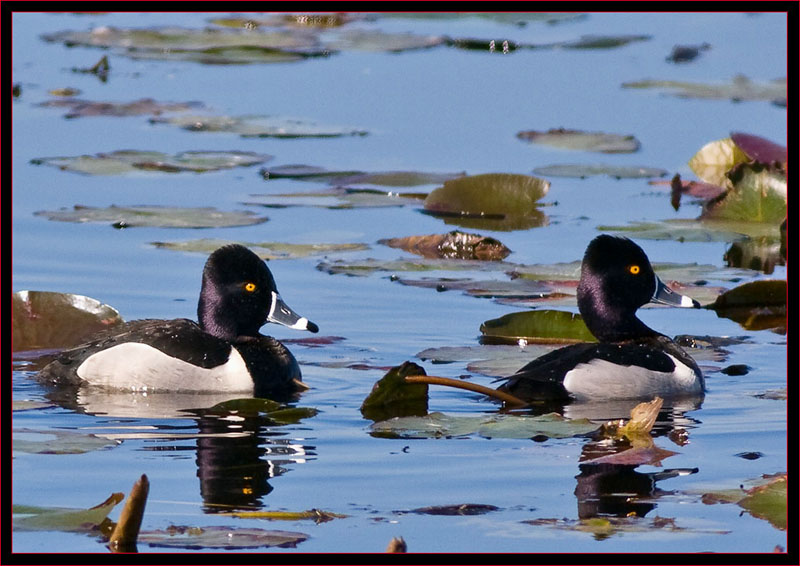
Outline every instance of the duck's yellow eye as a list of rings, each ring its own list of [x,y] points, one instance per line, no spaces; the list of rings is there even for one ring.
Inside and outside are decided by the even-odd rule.
[[[256,286],[254,283],[250,282],[249,282],[244,285],[244,289],[248,292],[253,292],[256,290]]]
[[[640,270],[640,268],[639,266],[634,264],[628,267],[628,271],[632,274],[635,275],[639,274]]]

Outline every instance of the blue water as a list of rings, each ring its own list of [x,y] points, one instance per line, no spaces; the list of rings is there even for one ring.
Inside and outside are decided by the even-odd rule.
[[[13,105],[13,288],[78,293],[115,306],[125,319],[194,317],[204,256],[153,248],[150,242],[209,238],[300,243],[366,243],[370,250],[332,254],[326,259],[395,258],[411,255],[375,243],[382,238],[447,232],[455,228],[410,207],[340,210],[306,207],[268,209],[244,204],[255,194],[322,190],[322,185],[287,180],[264,182],[256,167],[206,173],[85,176],[29,163],[35,157],[89,154],[125,149],[257,151],[275,156],[269,165],[305,164],[334,169],[530,174],[535,167],[570,162],[653,166],[694,178],[686,163],[701,146],[738,130],[786,143],[786,110],[767,103],[680,99],[651,90],[623,89],[621,83],[649,78],[725,83],[739,73],[759,82],[787,76],[786,16],[779,14],[597,14],[554,25],[534,21],[524,27],[477,17],[434,19],[393,17],[349,24],[356,28],[542,43],[571,40],[590,34],[645,34],[652,38],[610,50],[519,50],[507,55],[445,47],[398,53],[351,51],[295,63],[226,66],[130,59],[118,52],[43,42],[41,34],[97,27],[208,26],[209,14],[13,14],[13,80],[23,91]],[[236,456],[272,478],[258,482],[250,504],[258,509],[299,511],[314,508],[349,515],[323,524],[237,519],[211,513],[201,483],[197,433],[214,423],[174,416],[185,400],[161,399],[168,409],[129,409],[133,399],[87,395],[70,404],[14,413],[13,428],[122,434],[140,432],[111,449],[74,455],[15,454],[12,472],[14,504],[88,508],[147,474],[152,485],[142,530],[162,529],[172,525],[245,527],[297,531],[310,535],[297,552],[381,552],[392,536],[403,536],[412,552],[771,552],[776,545],[786,548],[786,533],[732,505],[702,504],[703,492],[735,488],[762,475],[786,471],[786,402],[755,397],[786,386],[787,352],[785,336],[767,331],[748,331],[710,311],[646,310],[641,319],[663,333],[747,337],[721,362],[707,362],[708,396],[684,415],[690,443],[680,446],[660,435],[655,444],[678,454],[664,460],[663,468],[697,468],[699,472],[658,482],[660,491],[645,500],[655,506],[638,524],[649,525],[654,517],[674,519],[677,530],[643,527],[598,540],[588,533],[521,522],[537,519],[577,520],[576,479],[584,438],[552,439],[542,442],[480,438],[407,440],[372,438],[358,408],[384,369],[412,359],[432,374],[455,377],[468,373],[465,361],[435,366],[414,357],[425,348],[476,345],[481,322],[519,309],[452,291],[443,293],[397,284],[384,271],[365,277],[331,275],[316,268],[322,257],[269,262],[283,297],[294,309],[320,325],[321,335],[345,338],[321,347],[290,345],[311,388],[297,404],[318,409],[317,416],[286,426],[255,425],[252,444]],[[701,207],[685,200],[677,213],[669,204],[668,189],[638,180],[553,178],[547,201],[548,226],[512,232],[479,231],[500,240],[513,251],[506,261],[525,264],[577,261],[599,225],[698,217]],[[148,123],[146,116],[64,119],[62,109],[40,107],[49,90],[71,86],[86,100],[126,102],[146,97],[173,102],[198,100],[220,115],[270,114],[367,129],[369,136],[332,139],[245,139],[229,133],[196,133]],[[251,210],[270,217],[267,223],[248,227],[195,230],[159,228],[112,229],[108,225],[52,222],[32,213],[77,205],[95,206],[149,204]],[[636,135],[643,145],[638,153],[609,155],[574,152],[520,142],[517,131],[560,127]],[[723,265],[728,244],[639,240],[653,261]],[[106,552],[99,539],[83,534],[18,531],[12,540],[16,552]],[[429,410],[473,416],[496,410],[495,404],[466,392],[432,388]],[[499,510],[474,517],[408,513],[414,508],[465,503],[493,504]],[[13,399],[45,400],[45,393],[22,364],[14,366]],[[694,62],[678,65],[664,61],[675,43],[712,45]],[[89,66],[107,53],[112,69],[107,83],[69,69]],[[746,376],[728,376],[715,370],[730,364],[746,364],[753,369]],[[499,278],[505,275],[443,272],[401,275]],[[281,340],[305,337],[287,328],[264,328]],[[635,471],[648,474],[663,469],[645,464]],[[177,430],[190,433],[190,438],[163,438]],[[742,452],[761,452],[755,461],[738,457]],[[473,380],[490,385],[491,378],[474,374]],[[784,267],[768,277],[785,278]],[[234,451],[222,441],[217,452]],[[710,281],[731,288],[732,281]]]

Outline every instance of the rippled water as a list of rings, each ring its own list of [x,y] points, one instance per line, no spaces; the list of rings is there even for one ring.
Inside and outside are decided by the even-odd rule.
[[[786,401],[763,395],[786,387],[786,336],[768,331],[750,331],[707,310],[647,309],[640,317],[662,333],[742,337],[722,359],[698,359],[707,376],[709,392],[702,403],[667,410],[656,428],[656,447],[676,453],[660,462],[605,474],[579,467],[580,460],[604,448],[584,437],[527,440],[492,438],[387,439],[371,436],[358,407],[387,368],[411,359],[433,374],[491,384],[491,378],[470,372],[465,361],[437,365],[415,358],[423,349],[477,345],[480,323],[518,309],[488,299],[400,284],[387,271],[354,278],[317,269],[322,260],[413,257],[377,243],[382,238],[447,232],[455,228],[413,206],[340,209],[310,207],[265,208],[250,204],[253,195],[324,190],[323,184],[263,179],[256,166],[209,173],[144,173],[116,176],[86,176],[30,163],[30,159],[138,149],[174,153],[190,150],[240,150],[274,155],[269,165],[308,164],[333,170],[530,173],[534,167],[569,162],[654,166],[692,178],[686,162],[704,144],[740,130],[785,143],[786,110],[766,102],[680,99],[649,90],[621,89],[621,83],[649,78],[724,83],[739,74],[764,82],[786,75],[786,17],[779,14],[593,14],[556,23],[529,21],[526,25],[484,17],[393,17],[351,23],[352,28],[550,44],[598,34],[647,35],[651,38],[610,49],[521,49],[507,54],[446,46],[392,53],[356,49],[296,62],[236,65],[127,58],[123,52],[44,42],[41,35],[60,31],[174,25],[200,29],[209,25],[209,14],[13,14],[13,81],[22,88],[13,105],[13,288],[78,293],[111,304],[127,319],[194,317],[204,255],[153,248],[151,242],[211,238],[298,243],[365,243],[367,250],[269,262],[282,295],[293,308],[318,324],[328,344],[290,342],[307,337],[283,328],[264,328],[291,347],[311,388],[295,405],[317,409],[316,415],[285,426],[259,418],[232,419],[180,409],[211,407],[223,397],[48,392],[31,379],[36,367],[17,359],[13,371],[13,400],[43,401],[44,408],[14,411],[13,426],[22,439],[43,433],[113,438],[107,447],[78,454],[14,453],[13,504],[84,508],[100,503],[112,492],[126,492],[142,473],[151,485],[142,531],[153,531],[174,525],[277,529],[307,534],[296,552],[381,552],[392,537],[403,536],[412,552],[768,552],[787,543],[785,532],[731,504],[706,505],[701,495],[786,471]],[[547,226],[510,232],[478,231],[501,240],[513,253],[505,260],[522,265],[577,261],[599,226],[699,216],[700,206],[685,200],[677,213],[669,204],[668,189],[639,180],[553,178],[546,204]],[[101,101],[199,101],[218,114],[288,116],[367,130],[369,135],[329,139],[251,139],[227,133],[198,133],[148,123],[147,116],[63,118],[63,109],[42,106],[51,88],[78,87],[82,99]],[[132,205],[211,206],[224,210],[251,210],[270,217],[263,225],[199,230],[145,227],[116,230],[105,224],[54,222],[32,213],[74,206]],[[643,147],[635,154],[602,155],[530,145],[515,138],[517,131],[560,127],[636,135]],[[727,243],[638,240],[653,261],[722,266]],[[100,538],[82,533],[15,531],[12,543],[16,552],[107,552]],[[464,391],[431,388],[429,409],[460,417],[495,413],[496,404]],[[257,510],[323,510],[348,516],[322,523],[233,518],[218,511],[231,508]],[[712,45],[694,62],[679,65],[665,61],[675,43]],[[449,516],[414,509],[465,504],[491,505],[480,514]],[[435,271],[400,276],[507,279],[503,272]],[[618,519],[617,530],[601,534],[579,530],[579,520],[597,516]],[[566,414],[602,419],[623,416],[629,408],[571,407]],[[106,53],[112,67],[107,81],[70,71],[92,65]],[[730,376],[718,371],[732,363],[751,366],[746,376]],[[743,279],[785,278],[784,267],[769,276],[747,271]],[[725,278],[707,283],[730,288],[737,283]],[[618,497],[600,496],[611,482]],[[627,488],[640,494],[626,504]],[[676,474],[650,483],[667,469]],[[140,553],[160,550],[140,543]]]

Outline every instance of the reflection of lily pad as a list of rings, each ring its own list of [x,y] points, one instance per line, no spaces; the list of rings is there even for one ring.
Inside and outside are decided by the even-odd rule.
[[[368,245],[362,244],[296,244],[276,242],[241,242],[237,242],[247,247],[263,259],[269,260],[284,259],[294,259],[337,252],[342,252],[368,249]],[[231,240],[213,239],[199,239],[181,242],[152,242],[153,246],[177,251],[205,253],[209,254],[220,247],[235,242]]]
[[[525,175],[509,174],[484,174],[448,180],[440,187],[431,192],[424,201],[425,211],[431,214],[444,217],[459,225],[466,226],[472,223],[480,225],[487,221],[492,227],[484,226],[488,229],[520,229],[543,224],[544,216],[538,208],[538,201],[548,193],[550,183],[542,179]]]
[[[74,346],[93,333],[112,327],[123,322],[121,317],[115,309],[89,297],[78,295],[54,292],[32,291],[21,291],[14,294],[12,303],[13,311],[13,349],[17,351],[46,348],[60,348]]]
[[[172,155],[154,151],[121,150],[108,153],[101,153],[93,156],[87,155],[71,157],[49,157],[32,159],[30,163],[54,166],[62,170],[92,175],[109,175],[122,174],[138,171],[157,171],[170,173],[183,172],[192,172],[199,173],[237,167],[245,167],[263,163],[271,159],[272,156],[250,152],[228,151],[187,151]]]
[[[56,221],[69,222],[109,222],[116,228],[139,227],[143,226],[173,228],[200,228],[246,226],[266,222],[268,218],[256,216],[252,211],[223,212],[210,207],[198,208],[188,208],[149,206],[134,206],[120,207],[113,205],[106,208],[99,208],[76,205],[73,209],[62,209],[55,211],[40,211],[33,214]]]
[[[516,135],[519,139],[533,143],[551,146],[563,149],[609,153],[630,153],[638,151],[640,147],[638,140],[632,135],[611,134],[599,132],[588,132],[561,128],[545,131],[521,131]]]
[[[599,426],[586,419],[567,419],[555,413],[538,416],[497,415],[472,417],[456,416],[436,412],[420,417],[399,417],[375,423],[369,428],[372,435],[396,438],[441,438],[466,436],[475,434],[487,438],[526,439],[542,435],[552,438],[566,438],[591,432],[597,430]]]
[[[646,80],[623,83],[622,88],[653,89],[664,90],[680,98],[690,98],[745,101],[766,100],[782,106],[786,105],[787,88],[786,79],[778,79],[766,83],[754,82],[742,75],[736,75],[729,84],[715,83],[700,83],[670,80]]]
[[[150,122],[159,124],[164,123],[176,126],[183,129],[195,132],[221,132],[234,133],[246,138],[329,138],[347,136],[361,136],[368,135],[366,131],[353,128],[329,125],[324,125],[302,120],[284,117],[251,115],[241,116],[217,116],[182,115],[166,118],[153,118]]]
[[[230,550],[269,547],[294,548],[300,543],[307,539],[308,535],[302,533],[276,530],[265,530],[261,529],[217,526],[201,527],[171,526],[165,530],[141,532],[138,538],[138,542],[155,547],[190,549],[223,549]]]
[[[481,341],[485,343],[516,343],[520,341],[529,342],[554,343],[596,342],[596,339],[587,328],[580,315],[564,311],[545,310],[510,313],[499,318],[486,321],[480,327],[482,334]]]
[[[114,493],[103,503],[88,509],[47,508],[21,505],[13,505],[13,530],[33,530],[79,532],[88,532],[96,529],[107,517],[110,512],[125,496],[121,493]]]
[[[666,170],[650,167],[623,166],[595,164],[596,165],[584,164],[559,164],[547,166],[538,167],[533,170],[535,174],[544,176],[569,177],[585,178],[587,177],[604,175],[619,179],[628,178],[645,178],[662,177],[668,174]]]

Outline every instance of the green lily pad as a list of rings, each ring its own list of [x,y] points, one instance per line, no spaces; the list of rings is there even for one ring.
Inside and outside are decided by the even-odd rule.
[[[489,416],[452,416],[437,412],[422,416],[397,417],[374,423],[370,428],[371,435],[394,438],[443,438],[476,435],[486,438],[529,439],[536,436],[546,436],[550,438],[567,438],[592,432],[598,429],[598,425],[591,422],[587,419],[567,419],[555,413],[550,413],[539,416],[497,414]]]
[[[486,321],[480,326],[482,343],[516,343],[520,342],[559,343],[596,342],[596,338],[589,331],[580,315],[564,311],[545,310],[510,313],[499,318]]]
[[[249,115],[241,116],[217,116],[181,115],[171,117],[150,119],[151,123],[172,125],[194,132],[222,132],[239,134],[242,138],[331,138],[349,136],[367,136],[367,131],[354,128],[320,124],[298,119],[274,116]]]
[[[428,408],[428,384],[407,383],[404,378],[413,375],[426,375],[424,368],[412,362],[405,362],[401,365],[394,367],[385,374],[379,381],[375,383],[370,393],[365,399],[360,408],[362,414],[365,418],[376,421],[396,417],[402,417],[416,415],[426,415]]]
[[[262,200],[245,203],[248,204],[279,208],[291,206],[308,206],[335,209],[369,208],[380,207],[398,207],[421,203],[426,195],[414,193],[400,193],[396,192],[370,189],[357,189],[338,186],[323,191],[299,193],[290,193],[259,195],[251,195]]]
[[[172,526],[164,530],[140,532],[138,539],[139,544],[146,544],[152,547],[189,549],[193,550],[208,549],[216,549],[233,550],[269,547],[294,548],[300,543],[308,539],[308,535],[303,533],[277,530],[267,530],[255,528],[228,527],[222,526],[196,527]]]
[[[580,39],[556,44],[559,47],[573,49],[604,49],[620,47],[633,42],[646,41],[651,39],[650,35],[623,34],[619,35],[583,35]]]
[[[208,408],[195,411],[205,416],[216,415],[226,416],[235,415],[246,417],[262,416],[282,424],[295,424],[304,419],[314,417],[318,412],[315,408],[296,407],[288,406],[270,399],[262,398],[243,398],[227,400]]]
[[[445,44],[447,37],[438,35],[423,35],[408,33],[389,33],[376,30],[368,30],[348,29],[338,34],[325,45],[335,50],[354,50],[376,52],[390,52],[394,53],[411,50],[431,48]]]
[[[334,252],[343,252],[370,249],[366,244],[351,243],[337,244],[296,244],[276,242],[237,242],[248,248],[264,260],[294,259],[327,254]],[[220,247],[234,242],[233,240],[213,239],[197,239],[180,242],[150,242],[153,246],[177,251],[209,254]]]
[[[116,310],[90,297],[65,293],[38,291],[20,291],[12,295],[12,336],[13,350],[18,351],[48,348],[66,348],[80,344],[85,338],[99,331],[111,328],[123,322],[122,318]]]
[[[125,498],[123,493],[114,493],[103,503],[88,509],[50,508],[20,505],[12,505],[13,521],[13,531],[50,531],[89,532],[94,530],[105,520],[112,509]]]
[[[766,476],[755,482],[755,486],[746,490],[738,489],[726,490],[704,493],[701,500],[706,504],[723,503],[736,503],[754,517],[768,521],[771,525],[780,530],[787,530],[787,489],[788,477],[786,473],[780,473],[773,476]]]
[[[158,102],[150,98],[144,98],[131,102],[124,103],[87,101],[73,98],[66,98],[43,102],[38,106],[47,107],[64,107],[70,109],[64,118],[74,118],[94,116],[103,116],[122,117],[142,115],[155,115],[167,112],[187,111],[204,105],[199,102],[172,103]]]
[[[766,228],[757,224],[748,222],[724,221],[713,219],[696,220],[692,219],[669,219],[664,221],[648,222],[640,222],[636,221],[629,224],[620,226],[602,225],[596,227],[598,231],[625,235],[630,234],[634,237],[642,239],[663,240],[672,240],[682,242],[727,242],[744,241],[749,236],[763,235],[767,232],[777,232],[777,228],[770,227]]]
[[[482,236],[478,234],[470,234],[457,231],[453,231],[446,234],[435,234],[423,236],[412,236],[379,240],[378,243],[391,247],[400,249],[429,258],[466,259],[486,261],[500,261],[512,252],[496,239]]]
[[[645,178],[662,177],[668,174],[666,170],[650,167],[621,166],[598,164],[558,164],[549,166],[537,167],[532,171],[537,175],[545,176],[586,178],[588,177],[605,175],[618,179]]]
[[[778,329],[784,332],[787,324],[787,282],[783,280],[762,280],[743,284],[720,295],[715,302],[707,307],[716,311],[718,316],[733,320],[748,330]]]
[[[545,131],[522,131],[517,133],[517,137],[522,140],[563,149],[582,151],[589,151],[605,153],[632,153],[638,151],[640,147],[639,141],[632,135],[623,135],[598,132],[587,132],[562,128]]]
[[[15,429],[13,433],[14,437],[12,443],[13,450],[31,454],[52,454],[56,455],[67,454],[81,454],[93,451],[112,448],[118,445],[118,441],[91,434],[85,434],[63,430],[51,430]]]
[[[652,534],[659,531],[672,532],[723,534],[729,534],[730,531],[708,530],[679,527],[672,518],[656,517],[651,519],[636,517],[594,517],[575,520],[565,519],[545,518],[526,520],[521,522],[537,527],[547,527],[562,530],[590,533],[597,540],[604,540],[616,535],[623,535],[627,533],[647,533]]]
[[[742,75],[736,75],[729,84],[715,83],[703,83],[669,80],[645,80],[623,83],[622,88],[649,89],[656,89],[664,91],[680,98],[687,98],[740,101],[753,101],[766,100],[781,106],[786,106],[787,87],[786,78],[779,79],[768,82],[754,82]]]
[[[466,226],[472,221],[480,225],[485,222],[498,224],[494,229],[520,229],[530,227],[531,222],[535,225],[541,225],[544,216],[538,208],[538,201],[547,194],[551,183],[538,178],[524,175],[508,174],[484,174],[454,179],[445,182],[443,186],[432,191],[424,200],[424,208],[427,213],[448,218],[459,225]]]
[[[102,153],[92,156],[86,155],[70,157],[48,157],[31,159],[31,164],[55,166],[62,170],[91,175],[114,175],[145,171],[155,171],[168,173],[189,172],[200,173],[238,167],[246,167],[266,162],[273,157],[252,152],[228,151],[187,151],[172,155],[153,151],[121,150],[108,153]]]
[[[737,221],[770,223],[777,226],[787,217],[787,180],[784,173],[758,164],[741,164],[733,169],[728,175],[731,188],[722,195],[708,204],[704,209],[703,218]]]
[[[140,227],[189,228],[201,228],[247,226],[266,222],[268,218],[258,216],[250,211],[223,212],[211,207],[195,208],[164,207],[158,206],[120,206],[112,205],[106,208],[99,208],[76,205],[71,209],[66,208],[55,211],[38,211],[33,214],[55,221],[85,223],[83,222],[107,222],[116,228]]]

